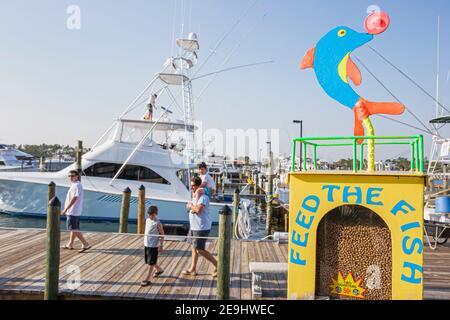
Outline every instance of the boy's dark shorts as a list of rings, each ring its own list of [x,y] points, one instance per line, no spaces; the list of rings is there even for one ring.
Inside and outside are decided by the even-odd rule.
[[[78,216],[74,216],[68,215],[67,218],[66,225],[67,223],[67,230],[70,231],[80,231],[80,217]]]
[[[151,248],[153,247],[145,247],[145,263],[151,266],[153,266],[157,264],[158,254],[158,249],[157,247]]]
[[[195,238],[193,239],[189,238],[188,241],[195,249],[204,250],[206,249],[206,245],[207,239],[201,239]],[[208,237],[210,233],[210,230],[200,230],[202,231],[189,230],[188,236],[195,237]]]

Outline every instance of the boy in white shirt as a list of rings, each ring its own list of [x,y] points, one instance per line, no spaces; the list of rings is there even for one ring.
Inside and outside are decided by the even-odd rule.
[[[216,185],[213,179],[209,174],[207,170],[207,166],[205,162],[202,162],[198,167],[200,173],[200,177],[202,181],[202,183],[199,188],[197,192],[197,197],[199,198],[203,193],[210,198],[214,196],[216,192]]]
[[[163,226],[162,225],[157,218],[158,214],[158,206],[150,206],[148,210],[148,217],[146,221],[144,241],[145,251],[145,262],[148,266],[148,273],[144,281],[141,282],[141,286],[144,287],[151,285],[151,277],[155,278],[163,273],[163,269],[157,264],[158,254],[163,250],[164,234]],[[155,269],[155,273],[153,273],[153,269]]]

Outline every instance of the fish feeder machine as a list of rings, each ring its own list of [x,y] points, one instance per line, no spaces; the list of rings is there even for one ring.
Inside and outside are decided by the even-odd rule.
[[[373,140],[375,144],[410,145],[412,150],[411,157],[411,172],[371,172],[363,170],[365,161],[362,157],[358,160],[358,155],[368,143],[357,145],[357,140],[361,137],[354,137],[312,138],[294,139],[293,166],[295,168],[296,157],[295,146],[299,144],[303,147],[305,156],[309,147],[314,150],[313,166],[317,169],[317,149],[329,146],[350,146],[354,147],[353,171],[323,171],[317,170],[307,171],[306,156],[303,162],[303,171],[290,173],[289,259],[288,284],[288,299],[312,299],[325,296],[334,299],[366,299],[375,300],[398,299],[423,299],[423,204],[425,180],[423,158],[423,136],[399,137],[363,137]]]
[[[361,75],[356,64],[351,61],[350,52],[371,40],[373,35],[382,33],[389,24],[389,17],[384,13],[374,12],[366,20],[366,35],[345,27],[338,27],[326,35],[315,48],[308,51],[301,64],[302,69],[313,68],[320,85],[333,99],[354,111],[355,126],[353,136],[339,137],[298,138],[293,140],[292,169],[289,176],[290,194],[289,233],[288,299],[311,299],[322,298],[337,299],[396,300],[401,299],[414,300],[423,298],[423,227],[424,189],[426,178],[424,171],[424,154],[423,135],[386,137],[376,136],[369,116],[373,114],[402,114],[405,108],[399,103],[376,103],[367,101],[358,95],[349,84],[349,79],[356,85],[361,83]],[[375,146],[405,146],[411,149],[411,167],[409,172],[383,171],[375,165]],[[321,171],[317,164],[317,152],[327,147],[349,147],[353,152],[352,171]],[[304,156],[299,162],[300,171],[295,171],[297,160],[296,152],[300,146]],[[307,161],[307,151],[312,153],[312,164]]]

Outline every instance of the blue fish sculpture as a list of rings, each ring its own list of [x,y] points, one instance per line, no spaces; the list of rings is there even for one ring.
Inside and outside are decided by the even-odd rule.
[[[362,81],[362,76],[358,66],[351,60],[351,53],[358,48],[373,40],[374,35],[367,33],[360,33],[348,27],[340,26],[330,31],[317,43],[316,47],[309,50],[304,57],[300,65],[301,69],[313,68],[315,72],[317,80],[323,89],[329,96],[354,112],[354,136],[365,136],[363,123],[368,127],[373,128],[370,123],[369,117],[374,114],[399,115],[405,111],[404,105],[394,102],[371,102],[361,97],[351,86],[350,81],[358,87]],[[362,144],[362,139],[357,142]]]

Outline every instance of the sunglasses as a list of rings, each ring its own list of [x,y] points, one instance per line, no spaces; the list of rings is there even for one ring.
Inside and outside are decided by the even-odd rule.
[[[69,178],[73,177],[77,177],[77,175],[68,175]]]

